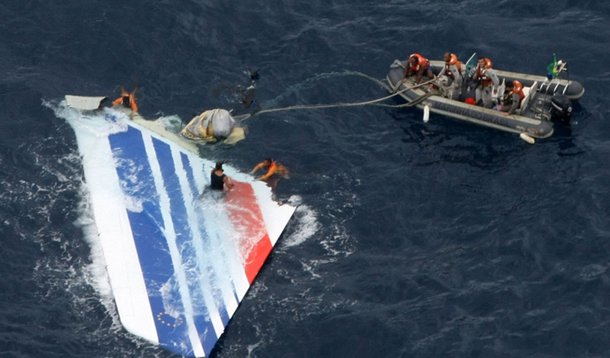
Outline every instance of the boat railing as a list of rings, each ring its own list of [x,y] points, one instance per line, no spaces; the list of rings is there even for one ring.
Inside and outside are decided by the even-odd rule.
[[[531,87],[524,87],[524,92],[527,92],[525,97],[518,112],[518,113],[522,113],[526,110],[529,103],[532,100],[536,93],[538,88],[538,83],[536,80],[532,85]]]
[[[548,94],[554,95],[557,91],[562,82],[561,75],[563,72],[567,72],[567,62],[560,60],[556,69],[558,74],[550,79],[545,80],[542,84],[539,91]],[[569,76],[567,82],[563,87],[562,94],[566,94],[565,93],[570,84]]]

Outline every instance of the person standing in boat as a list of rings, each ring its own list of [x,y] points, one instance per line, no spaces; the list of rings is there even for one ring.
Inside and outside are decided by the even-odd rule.
[[[477,105],[481,100],[484,108],[492,108],[493,104],[492,93],[499,84],[499,80],[495,71],[493,68],[493,64],[491,59],[484,57],[478,59],[477,66],[473,74],[473,79],[477,82],[477,86],[475,90],[475,96]]]
[[[505,115],[511,115],[515,113],[517,109],[519,109],[523,100],[525,97],[523,90],[523,86],[521,82],[515,79],[512,83],[507,86],[505,94],[502,99],[501,103],[497,107],[498,110],[504,112]]]
[[[454,99],[460,98],[461,91],[463,79],[462,74],[462,64],[455,53],[445,52],[443,57],[445,64],[443,68],[437,76],[441,79],[441,83],[447,83],[447,86],[443,86],[447,89],[447,98]]]
[[[428,78],[434,78],[434,74],[432,72],[429,60],[420,54],[418,53],[414,53],[409,56],[407,63],[404,75],[405,78],[415,75],[416,77],[416,84],[420,83],[425,73]]]
[[[135,113],[139,112],[138,111],[138,107],[137,103],[135,99],[135,94],[137,90],[137,88],[133,90],[135,91],[129,92],[122,87],[121,88],[121,96],[112,102],[113,106],[123,105],[124,107],[129,108]]]
[[[231,180],[228,176],[224,174],[224,171],[222,167],[223,162],[217,162],[214,168],[211,173],[210,188],[213,190],[223,191],[226,187],[229,191],[234,185]]]

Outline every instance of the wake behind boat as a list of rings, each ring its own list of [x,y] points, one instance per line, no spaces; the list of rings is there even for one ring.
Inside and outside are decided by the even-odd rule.
[[[473,74],[466,64],[462,70],[463,82],[456,96],[448,94],[447,85],[439,80],[426,81],[424,85],[417,85],[415,76],[405,78],[405,71],[409,65],[408,61],[395,60],[391,65],[386,78],[391,93],[396,93],[409,103],[428,111],[472,123],[522,135],[522,138],[544,138],[550,137],[553,133],[553,121],[569,121],[572,110],[572,101],[576,101],[584,95],[584,88],[579,82],[558,77],[567,70],[562,60],[556,63],[555,76],[542,76],[499,70],[495,70],[499,81],[494,106],[510,84],[517,80],[522,86],[522,100],[516,111],[510,114],[495,109],[474,104],[476,96],[475,90],[476,84],[467,79]],[[445,68],[446,61],[429,61],[432,73],[436,76]]]

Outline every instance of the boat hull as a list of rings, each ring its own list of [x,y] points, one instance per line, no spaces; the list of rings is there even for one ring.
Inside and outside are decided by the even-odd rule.
[[[420,108],[428,107],[431,112],[463,121],[512,133],[524,133],[535,138],[547,138],[553,134],[553,125],[551,113],[552,107],[551,101],[554,94],[560,92],[567,97],[574,100],[584,95],[584,89],[579,83],[572,81],[558,80],[549,86],[545,77],[504,71],[496,71],[499,78],[507,83],[516,80],[521,81],[525,87],[534,88],[525,108],[518,114],[507,115],[506,113],[476,105],[465,103],[465,99],[474,97],[474,85],[470,89],[465,81],[460,98],[451,99],[430,93],[428,86],[416,86],[413,77],[404,79],[404,61],[395,60],[386,77],[390,93],[398,93],[406,101],[413,104]],[[444,65],[443,61],[431,61],[433,73],[438,74]]]

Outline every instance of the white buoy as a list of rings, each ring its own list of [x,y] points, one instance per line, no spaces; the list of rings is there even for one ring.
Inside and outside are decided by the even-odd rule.
[[[526,142],[530,144],[535,144],[535,139],[527,134],[523,132],[521,133],[520,134],[520,138]]]
[[[430,109],[428,105],[426,105],[424,106],[423,117],[423,122],[426,123],[429,121],[430,113]]]

